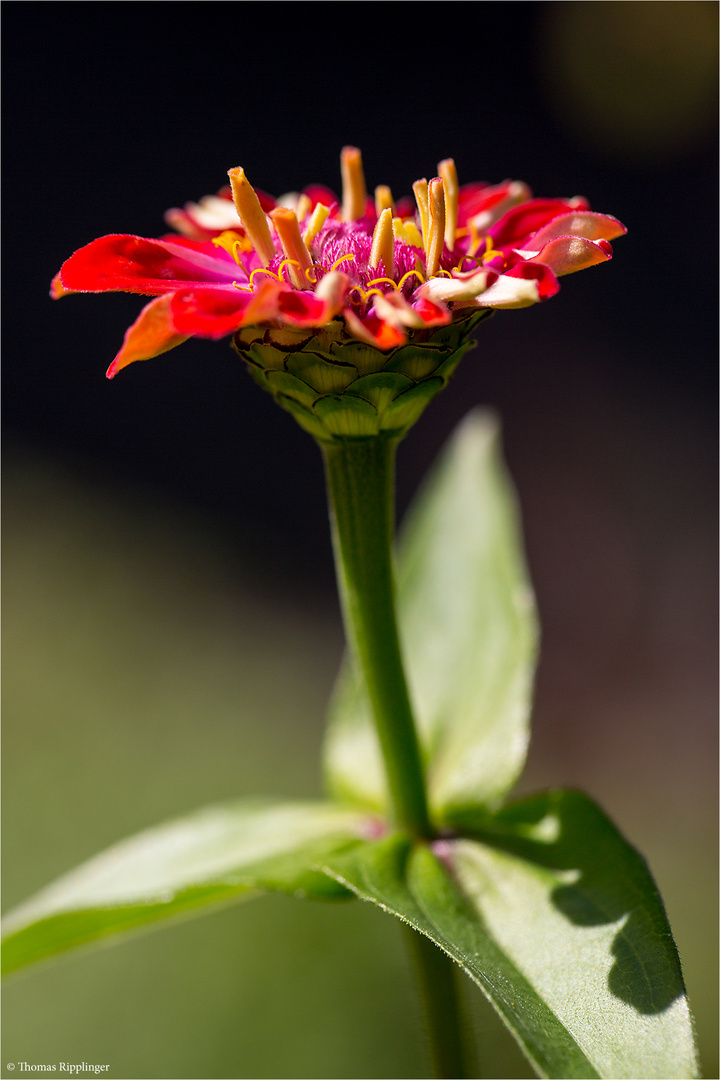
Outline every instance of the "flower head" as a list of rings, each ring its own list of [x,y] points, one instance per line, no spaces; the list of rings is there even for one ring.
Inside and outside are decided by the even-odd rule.
[[[277,200],[254,190],[241,167],[229,170],[230,185],[213,196],[168,212],[167,221],[178,233],[153,240],[130,235],[107,235],[78,250],[64,264],[52,285],[55,298],[74,292],[129,291],[154,297],[125,335],[123,346],[108,370],[109,378],[131,363],[159,355],[192,336],[219,338],[234,333],[236,349],[266,377],[269,372],[299,380],[314,391],[310,406],[315,412],[318,398],[350,389],[336,369],[309,377],[288,367],[289,354],[303,350],[326,364],[350,363],[357,378],[382,372],[407,377],[415,385],[468,345],[468,332],[492,309],[522,307],[547,299],[558,291],[558,277],[610,259],[610,241],[626,231],[614,217],[591,212],[584,199],[535,199],[522,182],[459,186],[453,160],[440,162],[437,177],[413,184],[413,199],[395,200],[385,185],[368,197],[359,150],[346,146],[341,155],[342,199],[319,185]],[[284,390],[272,389],[305,411],[304,391],[285,380]],[[435,366],[417,361],[418,351],[434,354]],[[408,363],[392,362],[405,349]]]

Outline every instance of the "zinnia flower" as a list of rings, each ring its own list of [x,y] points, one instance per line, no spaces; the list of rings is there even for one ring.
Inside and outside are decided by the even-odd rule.
[[[470,343],[469,331],[493,309],[523,307],[551,297],[559,290],[558,277],[610,259],[610,241],[627,230],[616,218],[590,211],[585,199],[534,199],[525,184],[510,181],[494,186],[477,182],[460,188],[452,159],[439,163],[437,178],[413,184],[414,199],[395,202],[389,188],[381,186],[368,198],[359,150],[347,146],[341,154],[342,200],[318,185],[276,200],[253,189],[241,167],[229,170],[230,186],[193,204],[167,212],[167,222],[180,233],[153,240],[125,234],[102,237],[77,251],[63,265],[52,286],[54,298],[75,292],[128,291],[154,297],[126,333],[123,345],[107,372],[109,378],[131,363],[160,355],[192,336],[219,338],[234,333],[234,343],[264,385],[314,433],[328,438],[326,412],[339,422],[337,434],[370,434],[367,423],[347,425],[331,400],[318,408],[318,399],[352,392],[374,410],[365,414],[372,432],[397,422],[384,415],[397,398],[431,377],[436,385],[412,396],[421,407],[439,389]],[[367,382],[365,394],[355,380],[382,372],[395,378]],[[419,414],[406,397],[401,416]],[[364,410],[356,401],[349,406],[356,415]]]

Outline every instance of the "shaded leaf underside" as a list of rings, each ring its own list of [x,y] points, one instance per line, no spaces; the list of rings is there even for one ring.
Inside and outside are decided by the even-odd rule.
[[[6,974],[26,965],[88,943],[264,891],[279,891],[316,899],[346,898],[348,892],[314,868],[330,854],[360,842],[375,826],[367,817],[328,803],[252,801],[210,807],[191,816],[146,831],[115,846],[72,871],[8,915],[4,921],[3,970]]]

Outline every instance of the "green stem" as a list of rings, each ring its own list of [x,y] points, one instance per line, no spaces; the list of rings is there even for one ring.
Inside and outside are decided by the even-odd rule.
[[[430,1050],[436,1077],[440,1080],[460,1080],[470,1075],[466,1065],[460,1006],[453,962],[427,937],[406,926],[405,931],[418,976],[428,1030]]]
[[[385,436],[343,441],[323,445],[338,582],[347,638],[367,685],[385,768],[396,823],[416,836],[429,837],[431,833],[421,756],[404,672],[395,612],[392,549],[394,526],[394,465],[397,439]]]
[[[337,573],[347,639],[366,682],[380,744],[396,823],[419,839],[433,836],[428,810],[424,772],[402,659],[395,609],[392,552],[394,528],[394,467],[397,438],[382,436],[323,444]],[[461,1078],[469,1075],[463,1062],[463,1037],[452,962],[433,943],[409,928],[410,947],[415,960],[426,1011],[431,1050],[437,1078]]]

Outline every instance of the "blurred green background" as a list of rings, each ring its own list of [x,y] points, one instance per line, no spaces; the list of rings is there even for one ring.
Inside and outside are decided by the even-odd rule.
[[[241,5],[183,5],[171,20],[161,5],[126,5],[4,5],[7,259],[4,414],[4,908],[122,836],[211,802],[246,794],[319,795],[323,713],[342,651],[319,455],[308,438],[251,383],[225,343],[193,342],[106,385],[101,375],[139,306],[135,297],[46,300],[48,281],[73,248],[106,231],[158,234],[163,209],[221,186],[225,168],[242,162],[259,186],[276,193],[311,179],[337,186],[337,153],[345,142],[363,146],[370,185],[388,180],[398,194],[443,157],[454,153],[462,179],[526,178],[539,195],[582,192],[630,226],[612,265],[566,281],[553,304],[494,317],[481,331],[480,346],[401,447],[398,489],[401,512],[453,425],[477,402],[498,408],[523,511],[528,555],[544,627],[533,740],[522,792],[559,784],[587,789],[646,856],[661,888],[680,950],[708,1077],[717,1076],[717,858],[716,3],[445,4],[429,50],[423,5],[384,5],[392,32],[384,37],[372,21],[378,6],[343,6],[365,44],[358,50],[303,4],[278,23],[267,5],[262,50]],[[8,1062],[98,1061],[115,1077],[403,1077],[428,1075],[418,1014],[398,924],[356,901],[327,907],[270,896],[40,968],[10,982],[4,993],[3,1076]],[[483,1045],[481,1076],[526,1077],[532,1073],[472,988],[466,1000]]]

